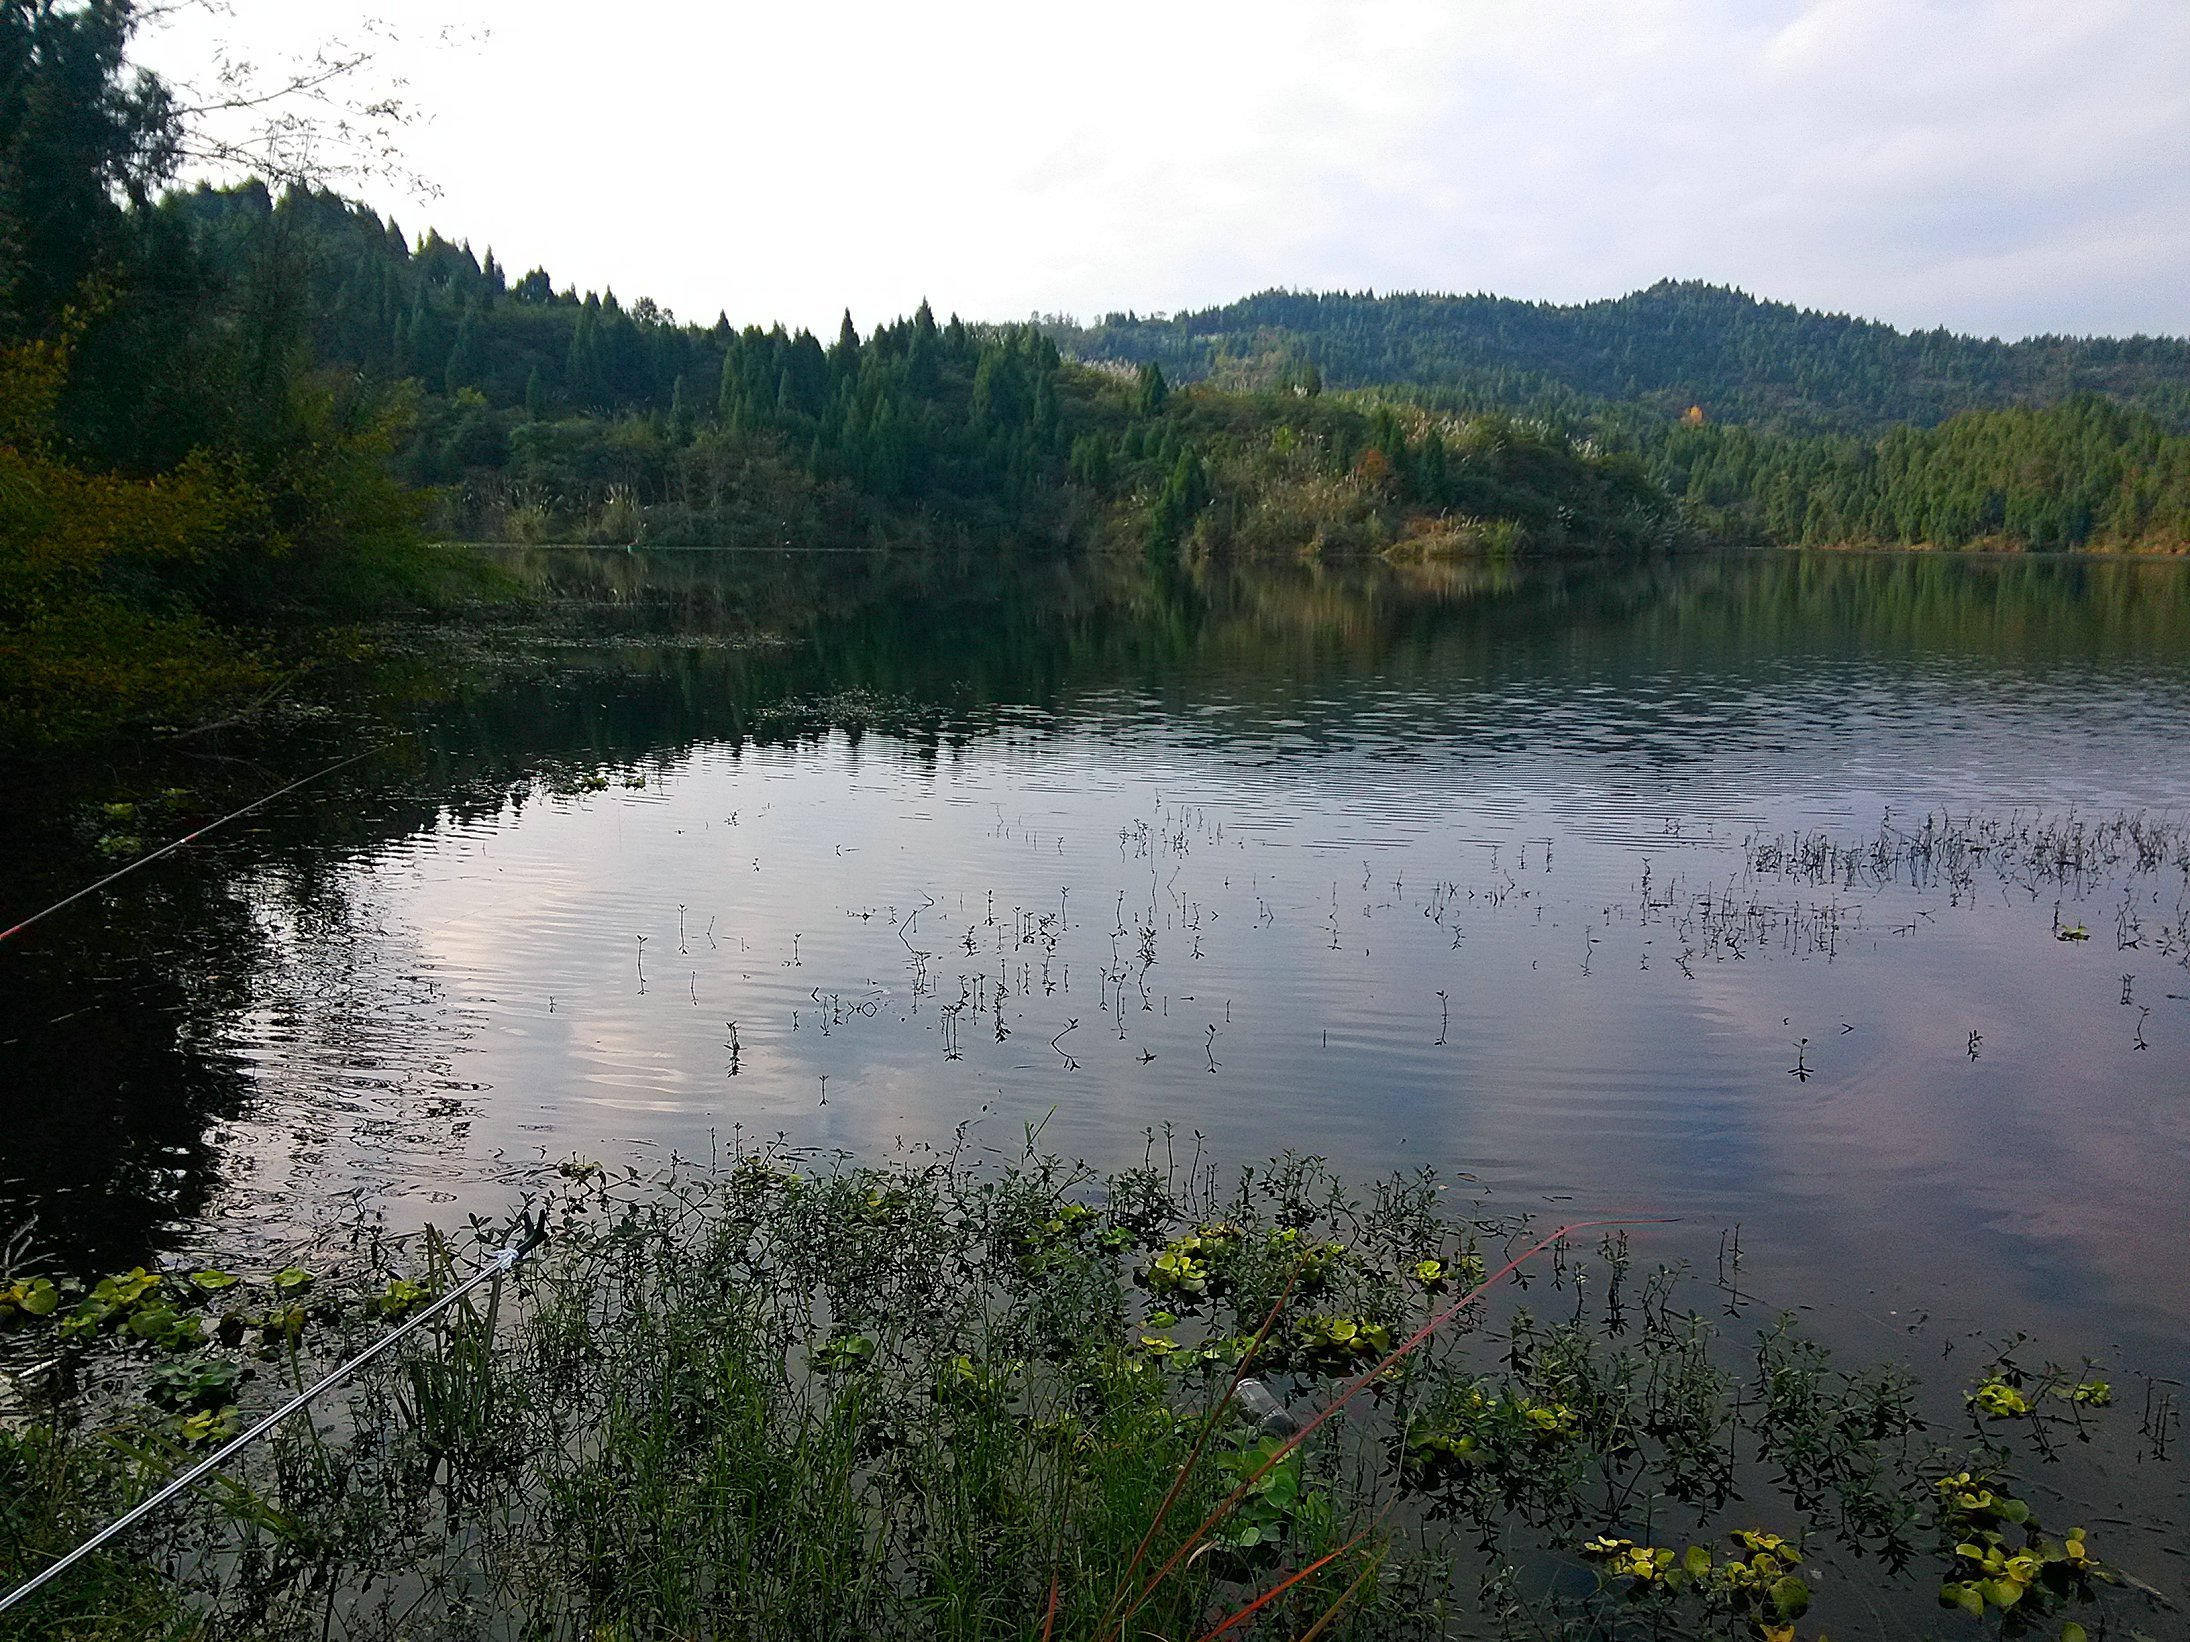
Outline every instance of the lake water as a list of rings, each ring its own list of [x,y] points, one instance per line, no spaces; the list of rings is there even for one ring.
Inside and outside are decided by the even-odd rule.
[[[497,630],[456,651],[396,642],[361,680],[357,718],[157,778],[251,796],[381,734],[390,748],[10,943],[0,1046],[11,1111],[2,1212],[66,1258],[132,1260],[153,1248],[250,1248],[359,1201],[399,1225],[504,1210],[529,1164],[575,1155],[638,1165],[767,1135],[874,1156],[953,1132],[1129,1165],[1149,1150],[1233,1165],[1285,1150],[1321,1153],[1352,1177],[1430,1165],[1497,1210],[1675,1217],[1638,1235],[1638,1254],[1713,1266],[1739,1242],[1741,1286],[1863,1351],[2030,1331],[2057,1357],[2104,1356],[2122,1372],[2179,1372],[2190,1336],[2190,566],[1771,554],[1655,565],[1154,577],[1136,568],[918,566],[861,556],[539,555],[518,568],[573,602],[546,626]],[[12,909],[98,874],[83,840],[38,811],[0,877]]]

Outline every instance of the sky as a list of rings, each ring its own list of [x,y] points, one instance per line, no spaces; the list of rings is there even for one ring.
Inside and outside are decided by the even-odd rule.
[[[1727,284],[1808,307],[1981,334],[2190,332],[2190,2],[2169,0],[1055,0],[1038,5],[936,0],[925,6],[782,0],[381,0],[360,7],[317,0],[200,0],[145,34],[140,62],[202,86],[223,49],[268,73],[333,41],[373,49],[348,94],[369,101],[393,89],[414,111],[398,169],[347,186],[416,234],[429,226],[566,285],[650,296],[685,319],[834,326],[846,308],[864,328],[930,299],[938,311],[991,320],[1206,307],[1265,288],[1479,291],[1563,302],[1613,296],[1669,277]]]

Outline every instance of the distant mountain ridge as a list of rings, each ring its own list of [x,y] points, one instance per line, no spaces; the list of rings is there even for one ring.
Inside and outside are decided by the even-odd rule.
[[[1156,362],[1173,378],[1253,388],[1315,379],[1332,388],[1399,387],[1458,409],[1500,408],[1555,419],[1600,418],[1613,406],[1675,419],[1696,405],[1707,419],[1782,433],[1871,433],[1901,423],[1930,426],[1966,410],[2050,406],[2087,393],[2145,410],[2175,430],[2190,429],[2190,337],[2045,337],[2008,342],[1940,331],[1904,332],[1880,322],[1812,311],[1702,282],[1668,280],[1621,297],[1569,305],[1479,295],[1263,292],[1226,305],[1157,319],[1114,313],[1089,326],[1054,320],[1045,327],[1066,353],[1089,361]]]

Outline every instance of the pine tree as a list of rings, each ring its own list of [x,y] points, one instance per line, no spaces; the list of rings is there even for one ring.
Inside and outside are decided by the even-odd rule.
[[[1152,506],[1145,544],[1151,557],[1166,560],[1174,555],[1208,501],[1206,474],[1198,454],[1190,447],[1182,447]]]
[[[467,309],[460,320],[444,372],[445,390],[452,398],[463,388],[479,386],[481,377],[480,362],[481,347],[472,310]]]
[[[1111,476],[1111,453],[1109,440],[1100,430],[1083,435],[1074,441],[1068,459],[1068,476],[1072,482],[1099,493],[1108,489]]]
[[[861,345],[859,336],[848,309],[843,314],[838,339],[828,352],[828,363],[831,380],[841,382],[856,377],[860,363]]]
[[[589,296],[587,307],[582,310],[571,334],[564,376],[566,388],[572,400],[581,405],[595,404],[600,395],[600,374],[598,350],[597,306]]]
[[[942,341],[929,304],[923,299],[913,320],[907,366],[908,382],[913,392],[923,398],[932,397],[940,390]]]
[[[745,395],[743,389],[742,358],[743,345],[741,339],[732,338],[725,352],[718,385],[717,414],[722,424],[733,430],[741,430],[745,425]]]
[[[1433,426],[1424,438],[1417,464],[1419,494],[1422,500],[1433,506],[1446,506],[1449,480],[1448,454],[1441,432]]]
[[[1162,413],[1169,395],[1169,387],[1161,367],[1152,360],[1142,364],[1139,370],[1135,403],[1136,412],[1143,416],[1153,416]]]

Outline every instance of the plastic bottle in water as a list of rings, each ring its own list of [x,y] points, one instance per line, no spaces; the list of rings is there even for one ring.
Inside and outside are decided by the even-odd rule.
[[[1300,1422],[1260,1379],[1249,1377],[1240,1381],[1234,1393],[1234,1400],[1261,1437],[1289,1437],[1300,1429]]]

